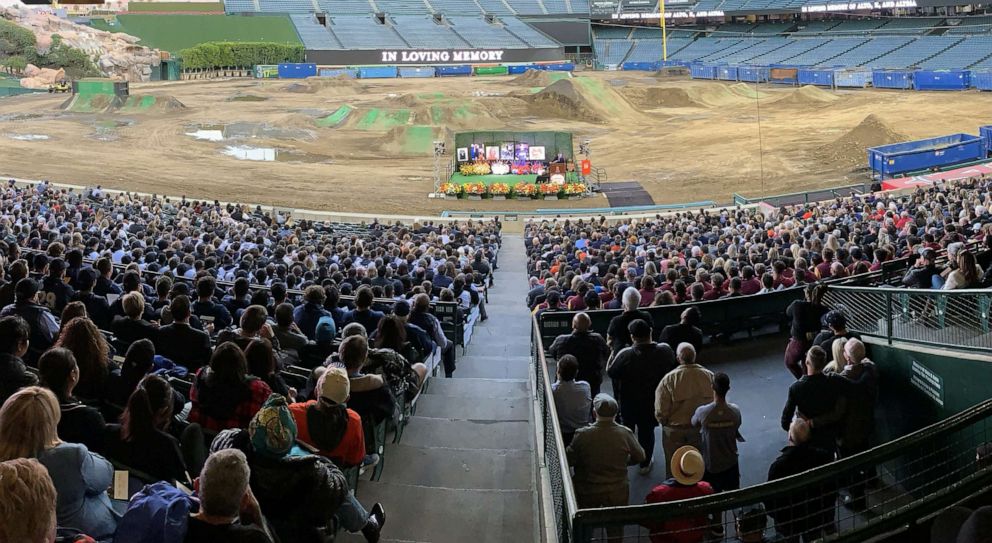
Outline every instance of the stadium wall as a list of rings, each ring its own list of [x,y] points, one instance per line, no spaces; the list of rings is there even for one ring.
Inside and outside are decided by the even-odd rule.
[[[389,49],[359,50],[306,50],[305,55],[306,62],[326,66],[365,66],[376,65],[399,66],[434,66],[451,65],[550,62],[562,61],[565,57],[563,48],[552,48],[522,49],[447,49],[425,50]]]

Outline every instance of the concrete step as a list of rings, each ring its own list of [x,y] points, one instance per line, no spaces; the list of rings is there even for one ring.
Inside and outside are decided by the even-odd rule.
[[[490,398],[450,397],[428,394],[420,398],[417,405],[417,415],[432,418],[447,418],[463,420],[526,421],[530,420],[531,403],[527,398]]]
[[[530,356],[516,356],[500,353],[494,353],[486,349],[487,356],[470,355],[457,361],[457,368],[454,374],[456,380],[463,377],[499,379],[525,379],[529,377]]]
[[[506,379],[474,378],[460,376],[456,379],[432,378],[424,397],[436,395],[450,397],[485,398],[528,398],[528,383],[526,379],[510,380]]]
[[[383,470],[382,480],[390,483],[456,489],[505,490],[527,490],[531,488],[533,475],[532,468],[533,453],[529,451],[501,451],[408,446],[404,437],[404,442],[397,445],[389,445],[386,450],[387,461]],[[364,490],[364,480],[359,487],[360,491]],[[398,460],[395,464],[390,462],[394,458]]]
[[[513,421],[507,422],[480,420],[458,420],[446,418],[430,418],[417,415],[411,418],[402,438],[402,444],[415,447],[430,447],[464,449],[525,450],[532,450],[531,435],[532,430],[529,422]]]
[[[420,541],[436,543],[495,543],[536,541],[533,491],[467,490],[363,481],[359,489],[358,498],[367,507],[378,501],[384,503],[387,519],[382,535],[386,541]],[[362,541],[352,536],[346,536],[341,541]]]

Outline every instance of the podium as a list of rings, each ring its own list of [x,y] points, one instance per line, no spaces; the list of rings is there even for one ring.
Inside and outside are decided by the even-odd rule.
[[[565,176],[567,172],[567,165],[563,163],[553,163],[549,165],[549,174],[553,175],[558,174]]]

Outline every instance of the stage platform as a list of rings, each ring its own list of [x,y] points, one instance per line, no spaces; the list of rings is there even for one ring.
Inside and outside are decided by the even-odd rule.
[[[457,184],[470,183],[483,183],[488,186],[497,183],[504,183],[512,186],[520,182],[531,183],[536,183],[538,177],[536,174],[518,175],[511,174],[501,175],[464,175],[459,172],[455,172],[452,176],[449,182]],[[566,182],[578,182],[577,176],[574,172],[570,172],[567,177]]]

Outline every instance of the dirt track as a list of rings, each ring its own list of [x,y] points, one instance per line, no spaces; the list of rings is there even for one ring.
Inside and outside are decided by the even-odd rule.
[[[435,201],[425,198],[431,187],[432,158],[424,143],[457,131],[475,129],[572,130],[576,142],[592,139],[593,165],[606,168],[611,181],[639,180],[659,204],[710,199],[726,203],[734,191],[751,196],[863,181],[863,146],[960,132],[977,133],[977,126],[992,120],[992,96],[975,92],[939,93],[858,90],[841,92],[761,86],[756,97],[754,85],[655,78],[645,73],[590,73],[556,82],[529,76],[523,81],[501,78],[303,82],[235,80],[132,85],[131,94],[176,97],[186,109],[152,108],[145,112],[67,113],[58,108],[67,96],[31,95],[0,100],[0,174],[195,197],[227,199],[315,209],[391,213],[424,213],[450,209],[528,209],[552,207],[553,203]],[[225,124],[255,135],[239,143],[279,149],[294,162],[257,162],[238,160],[220,153],[228,142],[198,141],[185,134],[197,128]],[[314,124],[346,103],[355,110],[335,127]],[[600,199],[557,203],[564,207],[599,207],[607,203]],[[11,135],[44,135],[47,141],[18,141]],[[432,126],[414,138],[413,125]],[[361,118],[373,108],[383,113]]]

